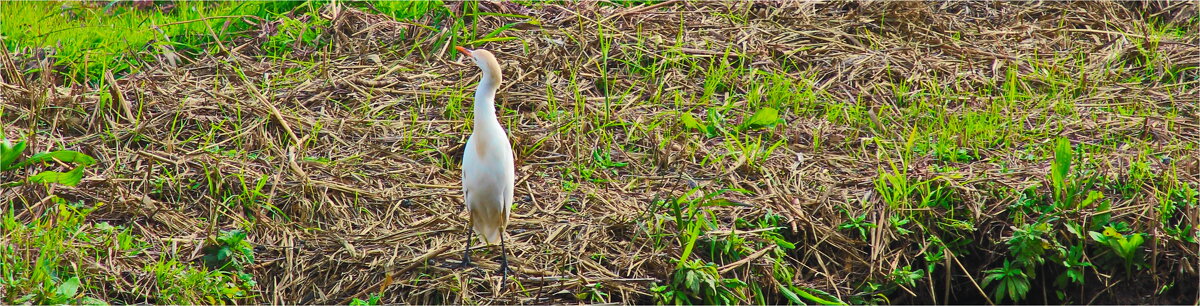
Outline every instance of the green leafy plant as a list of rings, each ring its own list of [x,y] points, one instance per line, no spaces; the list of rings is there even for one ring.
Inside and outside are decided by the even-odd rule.
[[[1200,240],[1200,232],[1195,224],[1187,222],[1185,218],[1176,218],[1184,207],[1193,207],[1200,204],[1200,193],[1187,184],[1179,184],[1180,188],[1175,188],[1164,195],[1160,197],[1158,210],[1163,230],[1167,235],[1173,239],[1195,244]]]
[[[1065,138],[1058,138],[1054,150],[1054,158],[1051,163],[1051,170],[1049,176],[1052,188],[1054,207],[1060,209],[1081,209],[1089,206],[1093,203],[1104,198],[1104,194],[1091,189],[1094,184],[1091,179],[1072,174],[1071,170],[1074,154],[1070,144]]]
[[[910,223],[912,221],[908,218],[903,216],[893,215],[888,218],[889,222],[899,235],[905,235],[913,233],[913,231],[905,228],[904,226]]]
[[[173,259],[161,259],[146,265],[145,270],[153,275],[157,290],[151,296],[156,303],[165,304],[196,304],[223,305],[233,300],[245,299],[251,295],[249,290],[257,284],[252,281],[247,281],[248,275],[244,274],[218,270],[212,271],[186,264]]]
[[[925,250],[922,254],[926,264],[926,269],[927,274],[932,275],[934,272],[937,265],[946,259],[946,246],[941,240],[941,239],[935,236],[931,236],[928,243],[926,245]]]
[[[912,270],[911,267],[906,265],[893,271],[890,276],[892,282],[909,287],[915,287],[917,282],[925,276],[924,270]]]
[[[629,162],[622,162],[614,161],[611,155],[608,151],[599,150],[595,150],[591,153],[596,166],[603,168],[618,168],[627,166]]]
[[[603,291],[604,287],[602,283],[596,283],[584,286],[585,291],[577,294],[577,298],[595,303],[607,303],[609,299],[609,294]]]
[[[316,16],[315,11],[297,18],[283,17],[279,19],[278,32],[271,36],[263,45],[263,49],[273,54],[281,55],[292,51],[297,46],[301,44],[308,46],[312,46],[317,43],[328,23],[326,19]]]
[[[801,287],[792,285],[784,286],[781,283],[779,290],[789,301],[797,305],[807,305],[806,300],[822,305],[845,305],[847,304],[831,294],[824,291],[806,287]]]
[[[102,300],[87,295],[93,292],[88,289],[88,284],[94,284],[98,280],[85,268],[72,264],[72,255],[93,251],[102,240],[92,235],[99,230],[90,230],[86,223],[89,215],[99,206],[87,207],[81,202],[71,202],[56,196],[49,196],[46,210],[35,214],[30,221],[20,221],[17,216],[22,212],[16,201],[10,202],[0,211],[0,232],[4,242],[0,244],[0,289],[0,299],[7,304],[107,304]]]
[[[724,128],[720,125],[723,121],[715,110],[709,109],[707,113],[708,122],[702,122],[700,121],[689,113],[685,112],[680,114],[680,121],[685,128],[701,132],[704,136],[710,138],[719,136],[724,134]]]
[[[702,231],[717,227],[714,221],[716,218],[710,211],[704,208],[715,206],[747,206],[744,204],[718,197],[726,192],[732,191],[747,192],[739,189],[723,189],[708,193],[697,199],[684,201],[691,193],[700,189],[695,188],[677,199],[673,207],[677,228],[681,233],[680,238],[684,248],[680,257],[677,269],[683,268],[694,248],[697,240],[700,236]],[[687,206],[686,215],[682,208],[685,202]]]
[[[982,284],[985,288],[994,283],[997,285],[993,289],[993,297],[998,303],[1002,303],[1006,298],[1015,302],[1023,300],[1030,289],[1030,279],[1021,268],[1014,265],[1006,259],[1002,267],[985,271],[986,276],[983,280]]]
[[[1014,227],[1013,235],[1007,242],[1010,253],[1014,258],[1013,266],[1023,268],[1029,273],[1033,272],[1034,268],[1045,262],[1044,252],[1051,247],[1051,241],[1046,238],[1052,227],[1047,223],[1040,222],[1032,224],[1026,224],[1019,227]]]
[[[1050,178],[1053,188],[1054,200],[1059,203],[1070,203],[1069,197],[1073,196],[1073,192],[1068,188],[1074,187],[1068,181],[1068,176],[1071,165],[1072,151],[1069,141],[1064,138],[1058,138],[1054,150],[1054,158],[1051,165]]]
[[[76,151],[62,150],[38,153],[22,161],[17,161],[27,148],[26,141],[18,141],[15,145],[6,139],[0,139],[0,171],[10,171],[35,165],[40,163],[59,162],[77,165],[69,172],[43,171],[21,180],[8,183],[1,186],[15,186],[30,183],[48,184],[53,183],[71,186],[75,186],[82,180],[84,168],[96,164],[95,159],[88,155]]]
[[[669,284],[655,286],[651,288],[659,304],[738,304],[750,301],[745,292],[749,285],[737,279],[725,279],[721,277],[715,264],[697,256],[692,256],[697,242],[705,231],[716,228],[718,220],[709,209],[713,207],[726,206],[748,206],[721,196],[728,192],[749,193],[740,189],[721,189],[696,196],[703,189],[694,187],[676,198],[664,201],[657,202],[659,207],[665,206],[667,210],[664,215],[658,215],[657,220],[674,220],[679,243],[684,246]],[[709,250],[736,259],[748,251],[747,240],[731,232],[727,239],[713,240]],[[589,299],[607,299],[607,295],[602,295],[598,292],[584,292]],[[759,225],[770,224],[777,219],[761,221]],[[657,224],[654,228],[661,228],[661,224]]]
[[[780,253],[780,257],[788,250],[795,249],[795,244],[787,240],[780,231],[782,228],[778,227],[782,217],[776,213],[768,211],[765,215],[758,220],[757,224],[757,228],[762,229],[768,229],[773,228],[777,230],[762,231],[759,236],[765,241],[772,242],[776,244]]]
[[[1055,279],[1055,285],[1058,289],[1056,293],[1059,299],[1066,299],[1066,294],[1064,290],[1069,284],[1083,284],[1084,280],[1084,269],[1093,266],[1090,262],[1086,261],[1083,257],[1084,253],[1083,248],[1076,246],[1072,246],[1068,248],[1059,248],[1061,260],[1058,262],[1066,269]]]
[[[765,107],[760,109],[744,121],[740,127],[742,131],[767,128],[783,122],[780,118],[777,109],[770,107]]]
[[[682,125],[687,129],[697,131],[710,138],[724,135],[727,136],[733,132],[726,130],[723,125],[725,121],[721,113],[718,109],[708,109],[706,113],[706,120],[703,122],[687,112],[680,113],[679,118]],[[769,107],[763,107],[748,117],[743,120],[742,124],[737,127],[736,131],[747,131],[768,128],[784,122],[780,117],[778,112],[775,108]]]
[[[222,231],[213,244],[204,249],[205,254],[202,259],[208,267],[215,269],[230,269],[238,271],[242,270],[245,264],[253,263],[254,259],[254,253],[253,246],[245,240],[247,233],[242,230],[233,230],[231,231]]]
[[[651,289],[656,295],[659,304],[689,305],[693,304],[714,305],[728,305],[745,303],[747,298],[743,291],[747,284],[737,279],[722,278],[714,264],[698,260],[692,260],[684,263],[672,273],[670,285],[655,286]]]
[[[1036,277],[1036,268],[1045,262],[1044,251],[1052,247],[1052,240],[1047,237],[1051,230],[1050,223],[1038,222],[1031,224],[1026,224],[1019,227],[1013,227],[1013,235],[1006,242],[1013,260],[1005,259],[1003,267],[985,271],[986,276],[983,283],[984,288],[993,283],[997,285],[993,289],[994,297],[1000,302],[1007,298],[1015,302],[1023,300],[1030,287],[1030,280]]]
[[[1122,234],[1114,227],[1110,226],[1106,226],[1102,232],[1090,231],[1088,233],[1091,239],[1109,247],[1111,251],[1124,261],[1126,271],[1130,272],[1135,264],[1139,263],[1141,259],[1138,252],[1141,246],[1145,241],[1142,233],[1128,234]]]
[[[866,221],[867,213],[859,216],[853,216],[849,211],[843,210],[843,211],[847,216],[848,220],[838,226],[838,230],[854,230],[858,232],[861,238],[865,240],[868,238],[867,233],[869,229],[876,227],[876,224]]]
[[[380,300],[383,294],[379,293],[372,293],[368,295],[368,300],[364,300],[357,298],[355,298],[348,304],[351,305],[365,306],[370,305],[380,305]]]
[[[860,292],[847,297],[848,304],[853,305],[871,305],[890,304],[887,294],[890,290],[885,289],[883,284],[868,281],[863,283],[858,290]]]

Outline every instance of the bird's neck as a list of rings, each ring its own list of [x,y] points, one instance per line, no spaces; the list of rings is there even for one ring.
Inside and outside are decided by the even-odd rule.
[[[476,131],[493,127],[498,125],[498,121],[494,104],[496,91],[498,86],[497,82],[486,76],[486,72],[484,77],[481,81],[474,96],[474,125]]]

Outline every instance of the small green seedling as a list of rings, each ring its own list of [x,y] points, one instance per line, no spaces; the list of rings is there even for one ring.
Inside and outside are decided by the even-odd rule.
[[[368,295],[368,300],[363,300],[358,298],[354,298],[348,305],[360,305],[364,306],[371,305],[380,305],[381,294],[377,293],[372,293]]]
[[[1127,235],[1122,234],[1115,228],[1111,226],[1105,226],[1103,233],[1093,231],[1089,231],[1089,235],[1093,240],[1110,247],[1114,253],[1125,261],[1126,270],[1129,271],[1139,258],[1136,256],[1141,246],[1144,242],[1144,234],[1138,233]]]
[[[712,111],[710,110],[709,115],[710,123],[705,123],[700,121],[689,113],[684,112],[680,116],[680,120],[684,127],[691,130],[695,130],[699,131],[707,137],[715,137],[723,134],[723,129],[720,125],[720,122],[716,120]]]
[[[211,268],[216,269],[223,269],[231,268],[240,272],[245,264],[253,263],[254,259],[253,246],[245,240],[247,233],[242,230],[233,230],[231,231],[223,231],[216,239],[214,244],[207,247],[203,250],[205,254],[203,258],[204,263]]]

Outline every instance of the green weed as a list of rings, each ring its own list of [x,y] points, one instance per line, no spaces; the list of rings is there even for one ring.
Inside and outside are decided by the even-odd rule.
[[[746,283],[736,279],[722,278],[714,264],[698,260],[681,261],[679,266],[671,276],[669,285],[655,286],[650,290],[655,293],[657,302],[661,305],[672,304],[678,305],[682,304],[689,305],[695,304],[710,305],[729,305],[746,303],[747,298],[742,290],[747,287]]]
[[[233,272],[223,271],[206,271],[202,268],[194,267],[181,263],[173,259],[157,261],[146,266],[145,270],[149,272],[154,276],[156,290],[152,291],[154,300],[162,304],[198,304],[221,305],[234,301],[253,297],[248,290],[256,286],[255,282],[246,276],[238,277]]]
[[[89,288],[98,280],[90,278],[81,267],[70,263],[85,254],[91,246],[83,242],[88,241],[92,233],[86,229],[85,217],[100,206],[86,207],[77,202],[70,202],[57,197],[51,197],[51,207],[28,223],[17,221],[13,212],[18,211],[14,203],[9,203],[2,217],[3,240],[7,242],[0,246],[0,287],[5,287],[3,300],[16,304],[28,303],[45,304],[108,304],[89,296]]]
[[[38,153],[18,162],[18,158],[23,154],[26,148],[26,142],[22,140],[14,144],[0,136],[0,171],[11,171],[36,165],[54,162],[62,164],[77,164],[74,168],[68,172],[42,171],[24,179],[2,184],[0,188],[16,186],[28,183],[43,184],[55,183],[70,186],[74,186],[82,180],[84,168],[96,163],[95,159],[88,155],[76,151],[62,150]]]
[[[382,294],[378,293],[369,293],[367,300],[363,300],[358,298],[354,298],[349,305],[363,306],[376,305],[380,305],[380,299],[382,298]]]
[[[1141,263],[1140,248],[1145,241],[1144,234],[1139,233],[1129,234],[1121,234],[1115,227],[1109,226],[1105,226],[1103,232],[1089,231],[1088,235],[1092,240],[1108,247],[1110,251],[1123,261],[1126,273],[1131,273],[1134,266]]]
[[[987,275],[982,282],[982,286],[987,287],[993,283],[996,285],[993,289],[993,297],[997,303],[1001,303],[1006,299],[1016,302],[1023,300],[1030,289],[1030,278],[1025,274],[1024,269],[1013,265],[1006,259],[1002,267],[985,271],[983,272]]]
[[[242,230],[234,230],[230,231],[222,231],[213,244],[201,250],[206,254],[202,257],[205,265],[213,269],[241,271],[246,264],[250,264],[254,262],[254,250],[252,245],[245,240],[247,233]]]
[[[852,215],[849,211],[843,209],[843,211],[847,217],[847,221],[838,226],[838,230],[851,230],[856,231],[863,240],[868,240],[868,231],[872,228],[876,227],[876,224],[870,222],[865,220],[868,214],[864,214],[857,216]]]

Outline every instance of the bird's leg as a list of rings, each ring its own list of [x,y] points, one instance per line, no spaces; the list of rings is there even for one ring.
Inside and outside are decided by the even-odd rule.
[[[471,266],[470,253],[472,247],[472,243],[471,236],[472,238],[472,233],[469,227],[466,231],[466,247],[463,254],[463,258],[461,262],[458,266],[460,268],[465,268]]]
[[[504,237],[506,236],[502,231],[501,236],[501,244],[502,258],[500,267],[499,272],[503,275],[501,286],[503,286],[505,281],[506,281],[509,273],[511,271],[508,266],[506,246]]]

